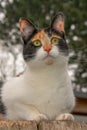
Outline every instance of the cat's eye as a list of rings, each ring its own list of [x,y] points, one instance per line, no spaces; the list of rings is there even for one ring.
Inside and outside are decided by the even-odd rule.
[[[55,45],[58,44],[59,40],[59,39],[55,37],[51,39],[51,43]]]
[[[41,46],[41,41],[37,40],[33,42],[34,46],[38,46],[36,47]]]

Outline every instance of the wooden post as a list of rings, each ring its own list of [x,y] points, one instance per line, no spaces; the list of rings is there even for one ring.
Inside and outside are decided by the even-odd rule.
[[[0,130],[37,130],[37,126],[36,122],[32,121],[33,122],[29,121],[0,121]]]
[[[37,125],[35,121],[0,121],[0,130],[87,130],[87,123],[81,122],[76,122],[74,121],[75,122],[71,121],[45,121],[39,122],[41,123]]]
[[[51,122],[47,121],[42,121],[44,122],[41,122],[39,126],[39,130],[87,130],[87,123],[81,122],[65,121],[49,121]]]

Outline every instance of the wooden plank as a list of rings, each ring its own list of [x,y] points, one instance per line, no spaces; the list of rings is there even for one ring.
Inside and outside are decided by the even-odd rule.
[[[37,126],[36,122],[32,121],[0,121],[0,130],[37,130]]]
[[[66,121],[44,121],[42,122],[41,122],[39,126],[39,130],[87,130],[87,123],[82,122],[78,122]]]
[[[76,114],[83,115],[87,116],[87,99],[81,98],[77,98],[76,101],[76,105],[74,109],[73,114]]]
[[[29,121],[0,121],[0,130],[87,130],[87,123],[83,122],[79,122],[65,121],[43,121],[39,124],[37,126],[36,122],[32,121],[33,122]]]

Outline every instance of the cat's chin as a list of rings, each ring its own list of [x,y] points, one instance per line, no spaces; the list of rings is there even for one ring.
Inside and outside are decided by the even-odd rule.
[[[46,56],[42,59],[45,63],[47,65],[52,65],[54,63],[54,59],[57,58],[51,55],[48,55]]]
[[[53,57],[49,57],[44,59],[46,65],[52,65],[54,62]]]

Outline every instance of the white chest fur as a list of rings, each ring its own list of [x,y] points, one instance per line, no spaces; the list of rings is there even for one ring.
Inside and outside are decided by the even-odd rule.
[[[56,68],[59,66],[54,66],[52,69],[50,65],[48,70],[48,67],[46,70],[46,68],[42,70],[39,70],[39,72],[32,71],[32,73],[30,77],[30,81],[28,79],[29,83],[31,81],[31,98],[32,98],[30,102],[34,104],[35,104],[39,111],[45,114],[51,118],[55,116],[57,115],[55,114],[59,114],[64,111],[65,112],[71,111],[72,107],[70,106],[73,106],[74,99],[72,89],[71,82],[68,75],[67,70],[66,68],[58,69]],[[37,69],[36,71],[38,71]],[[34,75],[33,73],[34,72]]]
[[[73,94],[70,80],[68,75],[66,66],[62,68],[62,67],[57,65],[54,65],[50,66],[44,66],[43,69],[38,69],[34,68],[26,71],[24,75],[18,78],[13,79],[13,80],[6,83],[3,88],[2,98],[4,103],[7,107],[7,113],[9,113],[10,113],[9,110],[16,112],[17,112],[17,105],[13,110],[13,104],[20,104],[20,107],[22,107],[21,104],[25,104],[29,106],[33,106],[41,113],[45,114],[49,119],[53,119],[58,115],[65,112],[70,112],[72,109],[74,105],[74,98]],[[11,114],[11,118],[14,118],[14,115]],[[8,114],[8,118],[9,118],[9,114]],[[17,118],[20,116],[16,115],[19,116],[15,118]],[[21,111],[21,110],[22,109],[18,110]]]

